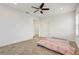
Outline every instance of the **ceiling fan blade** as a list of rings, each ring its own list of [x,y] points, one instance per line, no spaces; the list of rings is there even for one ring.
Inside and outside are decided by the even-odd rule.
[[[43,14],[43,11],[40,11],[41,14]]]
[[[32,6],[32,8],[39,9],[39,8]]]
[[[36,12],[39,11],[39,9],[33,12],[34,13]]]
[[[49,10],[49,8],[42,8],[42,10]]]
[[[43,8],[44,4],[43,2],[40,6],[40,8]]]

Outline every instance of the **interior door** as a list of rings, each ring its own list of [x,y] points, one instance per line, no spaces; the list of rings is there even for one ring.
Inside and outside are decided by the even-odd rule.
[[[48,32],[49,34],[49,24],[48,20],[40,20],[40,26],[39,35],[41,36],[48,37],[49,36]]]

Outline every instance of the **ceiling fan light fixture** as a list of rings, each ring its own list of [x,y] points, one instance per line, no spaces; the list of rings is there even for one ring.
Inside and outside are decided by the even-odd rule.
[[[38,7],[31,6],[33,7],[31,8],[38,9],[32,13],[37,13],[35,12],[40,11],[41,14],[43,14],[43,11],[50,10],[49,8],[44,8],[45,3],[44,5],[44,3],[40,3],[42,4]]]

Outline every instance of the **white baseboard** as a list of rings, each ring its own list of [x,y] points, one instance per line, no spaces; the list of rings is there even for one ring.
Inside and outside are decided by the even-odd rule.
[[[28,40],[33,39],[31,38],[27,39],[27,38],[23,39],[19,39],[21,40],[17,39],[15,40],[17,41],[10,41],[0,45],[0,47],[1,47],[13,44],[17,43]]]

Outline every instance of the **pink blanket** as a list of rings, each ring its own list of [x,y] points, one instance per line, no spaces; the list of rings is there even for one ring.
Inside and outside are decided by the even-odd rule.
[[[72,47],[68,42],[64,40],[54,39],[50,39],[43,37],[41,37],[38,43],[38,44],[43,46],[47,48],[58,52],[66,55],[71,55],[75,53],[75,48]]]

